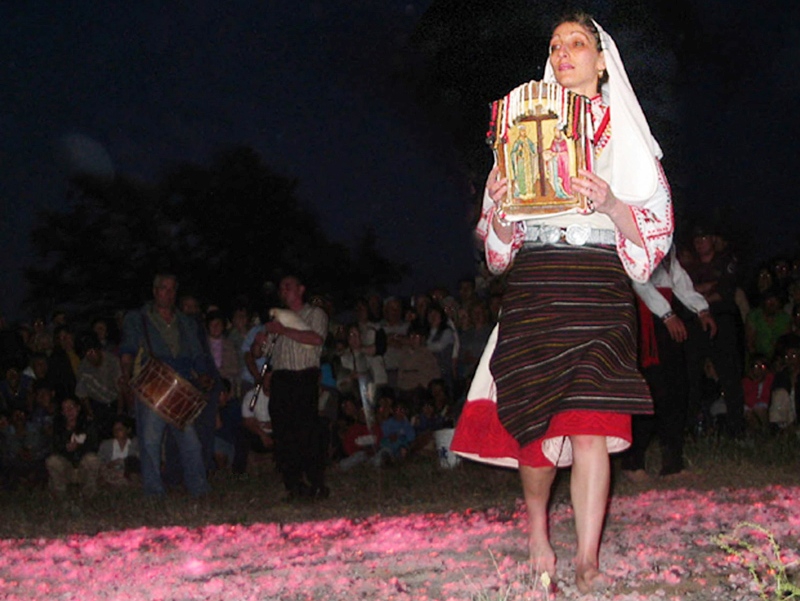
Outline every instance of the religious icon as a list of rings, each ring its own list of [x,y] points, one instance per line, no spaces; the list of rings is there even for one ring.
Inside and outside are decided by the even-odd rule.
[[[492,104],[492,120],[488,134],[488,141],[493,148],[501,175],[509,179],[509,193],[502,206],[510,220],[521,220],[531,216],[564,212],[575,210],[585,213],[590,212],[582,196],[572,192],[570,180],[582,168],[591,169],[592,159],[590,104],[588,99],[572,93],[557,85],[540,82],[530,82],[520,86],[501,99]]]

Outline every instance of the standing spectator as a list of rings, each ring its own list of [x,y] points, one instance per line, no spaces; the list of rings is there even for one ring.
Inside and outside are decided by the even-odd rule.
[[[376,320],[372,318],[373,314],[368,299],[361,298],[357,300],[355,304],[357,324],[360,334],[360,348],[364,355],[369,366],[369,371],[380,381],[380,385],[386,384],[388,380],[383,356],[387,349],[387,341],[386,332],[381,328],[380,317]],[[345,334],[349,335],[350,329],[346,328]],[[350,340],[346,340],[344,344],[349,344]],[[375,296],[372,295],[373,305]]]
[[[716,325],[704,297],[694,289],[690,278],[677,260],[674,246],[646,283],[634,282],[633,287],[639,298],[640,367],[649,387],[654,403],[654,415],[634,415],[632,421],[632,445],[623,458],[623,469],[630,480],[646,479],[645,455],[653,434],[657,432],[661,449],[661,477],[676,474],[684,469],[683,453],[685,424],[687,419],[688,393],[685,384],[686,368],[684,346],[688,333],[684,321],[678,314],[679,307],[688,309],[699,322],[703,331],[713,338],[716,333]]]
[[[267,323],[264,328],[265,332],[257,336],[251,350],[252,356],[261,356],[265,334],[277,335],[272,358],[273,373],[271,379],[270,410],[274,434],[275,458],[290,500],[302,498],[327,498],[331,492],[325,484],[324,472],[326,459],[322,447],[321,425],[318,412],[320,370],[320,359],[328,328],[328,318],[323,309],[304,303],[305,286],[297,276],[286,276],[280,281],[279,292],[282,303],[301,320],[294,327],[285,325],[276,319]]]
[[[346,328],[347,338],[347,346],[339,352],[339,356],[341,368],[337,378],[337,388],[343,393],[359,394],[359,378],[365,377],[377,387],[386,385],[388,381],[386,373],[382,360],[375,361],[374,346],[365,347],[362,342],[359,325],[353,324]]]
[[[178,311],[175,305],[178,282],[174,275],[161,273],[155,276],[153,286],[153,301],[147,303],[139,310],[129,312],[125,317],[122,342],[120,348],[123,379],[127,386],[133,374],[134,358],[141,352],[167,364],[186,380],[193,381],[203,390],[209,390],[213,383],[202,347],[201,336],[196,320]],[[161,452],[164,433],[168,429],[172,432],[178,447],[185,486],[192,496],[201,496],[209,491],[201,444],[193,424],[188,424],[182,429],[168,423],[145,402],[136,399],[137,431],[140,446],[142,477],[145,494],[160,497],[166,493],[161,476]]]
[[[455,331],[451,326],[441,305],[433,304],[428,308],[427,319],[429,329],[426,344],[427,348],[436,356],[441,376],[447,384],[449,390],[453,392],[454,376],[453,350],[456,343]]]
[[[712,230],[696,226],[693,232],[693,251],[684,267],[693,282],[695,289],[705,297],[717,326],[717,335],[713,338],[703,330],[699,322],[689,324],[686,348],[689,385],[689,417],[697,415],[700,407],[701,384],[706,359],[712,359],[726,402],[726,423],[728,436],[740,437],[744,429],[744,399],[741,384],[743,356],[740,349],[738,333],[741,329],[740,313],[735,301],[736,281],[736,262],[731,253],[726,251],[722,241]]]
[[[48,364],[47,377],[53,385],[58,399],[62,399],[75,396],[75,392],[77,368],[80,363],[80,359],[74,351],[74,337],[66,325],[58,325],[54,331],[54,348],[47,360]]]
[[[81,484],[82,492],[87,496],[93,496],[96,491],[98,474],[100,463],[96,454],[98,449],[98,440],[96,430],[79,402],[68,397],[61,402],[62,412],[54,425],[53,444],[53,453],[47,458],[46,463],[51,489],[55,496],[61,497],[65,495],[68,484],[73,483]]]
[[[474,278],[470,277],[463,277],[458,282],[458,305],[462,308],[468,309],[480,300],[476,292],[476,286]]]
[[[223,314],[219,311],[210,311],[206,316],[206,327],[208,335],[208,345],[210,354],[221,378],[229,380],[232,386],[232,392],[236,396],[241,387],[239,381],[241,366],[238,353],[232,340],[225,336],[225,322]]]
[[[396,297],[389,297],[384,302],[383,313],[384,317],[381,326],[386,335],[387,341],[387,347],[384,357],[384,364],[387,374],[388,384],[394,388],[397,384],[397,374],[399,357],[402,349],[408,340],[407,336],[410,323],[403,319],[403,308],[401,300]]]

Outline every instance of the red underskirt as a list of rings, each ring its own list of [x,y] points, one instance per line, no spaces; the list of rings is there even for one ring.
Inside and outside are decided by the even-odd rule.
[[[555,465],[542,453],[542,442],[546,439],[574,435],[595,435],[617,437],[630,442],[632,438],[631,431],[631,416],[626,414],[581,410],[565,411],[554,415],[544,436],[540,439],[523,447],[511,436],[501,424],[497,415],[496,404],[490,400],[474,400],[466,403],[458,423],[451,446],[451,450],[470,454],[489,459],[504,458],[512,458],[518,460],[519,464],[534,467],[551,467]]]

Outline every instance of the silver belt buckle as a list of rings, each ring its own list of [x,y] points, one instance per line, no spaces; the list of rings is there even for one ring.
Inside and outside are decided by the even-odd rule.
[[[592,232],[592,228],[586,225],[572,224],[566,228],[565,239],[568,244],[576,246],[582,246],[588,243]]]
[[[562,230],[561,228],[552,226],[540,226],[539,236],[540,242],[547,244],[557,244],[561,242]]]

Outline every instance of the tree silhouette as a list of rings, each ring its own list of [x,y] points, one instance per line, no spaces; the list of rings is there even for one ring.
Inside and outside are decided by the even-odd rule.
[[[189,292],[202,300],[224,305],[233,297],[245,295],[260,304],[265,281],[274,281],[286,272],[302,275],[311,290],[331,294],[337,302],[349,302],[368,287],[383,289],[387,284],[399,282],[409,269],[382,256],[377,250],[374,232],[367,232],[353,250],[328,240],[315,215],[302,206],[295,195],[296,181],[272,171],[251,148],[239,147],[218,153],[207,166],[182,162],[168,169],[154,186],[120,177],[108,182],[84,176],[70,180],[71,210],[65,213],[51,212],[40,213],[40,223],[31,234],[40,262],[26,272],[31,292],[27,303],[41,310],[72,302],[75,313],[95,314],[113,309],[134,307],[149,297],[152,278],[157,271],[170,271],[179,277],[182,292]]]

